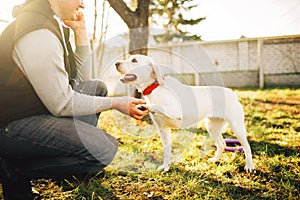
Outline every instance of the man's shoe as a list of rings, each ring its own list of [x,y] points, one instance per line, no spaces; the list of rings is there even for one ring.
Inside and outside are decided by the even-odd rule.
[[[3,197],[4,195],[5,200],[33,200],[32,190],[31,187],[30,180],[20,175],[17,171],[15,167],[2,158],[0,156],[0,181],[2,185]]]

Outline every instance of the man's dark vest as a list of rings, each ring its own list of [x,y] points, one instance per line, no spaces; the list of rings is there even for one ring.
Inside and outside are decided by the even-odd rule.
[[[6,28],[0,37],[0,128],[5,126],[10,122],[19,119],[35,115],[48,114],[49,112],[37,95],[33,88],[20,69],[13,60],[12,55],[14,45],[17,40],[27,33],[40,29],[47,29],[54,33],[60,41],[64,49],[65,68],[69,75],[70,80],[76,77],[76,72],[73,52],[69,43],[67,45],[69,50],[67,50],[63,44],[62,36],[57,22],[53,17],[54,14],[49,4],[48,0],[36,0],[24,6],[14,22]],[[68,51],[69,55],[68,57],[66,53]]]

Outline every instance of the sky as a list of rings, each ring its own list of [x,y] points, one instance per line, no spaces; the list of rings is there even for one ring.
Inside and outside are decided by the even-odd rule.
[[[200,17],[206,17],[206,19],[193,28],[193,33],[201,35],[203,40],[208,41],[237,39],[243,36],[248,38],[293,35],[300,34],[300,0],[196,0],[200,3],[198,7],[191,11],[190,15],[195,18]],[[110,11],[107,38],[127,32],[127,28],[122,20],[114,11]],[[11,11],[14,5],[21,3],[25,0],[0,0],[0,31],[2,31],[8,23],[1,21],[1,20],[12,21]],[[92,33],[93,29],[93,0],[84,0],[86,7],[84,12],[86,16],[88,31]],[[98,4],[102,4],[102,0],[98,0]]]

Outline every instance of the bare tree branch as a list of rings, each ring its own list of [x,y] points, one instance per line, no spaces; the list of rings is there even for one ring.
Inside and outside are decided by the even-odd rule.
[[[131,19],[135,18],[135,13],[132,11],[130,9],[123,0],[108,0],[108,1],[113,9],[117,12],[124,22],[130,27],[129,25],[131,24]]]
[[[0,19],[0,22],[9,23],[9,21]]]

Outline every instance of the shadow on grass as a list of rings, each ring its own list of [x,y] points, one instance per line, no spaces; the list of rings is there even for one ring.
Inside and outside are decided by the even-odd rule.
[[[78,199],[108,199],[113,200],[124,199],[120,197],[126,196],[125,186],[131,185],[148,185],[148,188],[140,186],[144,192],[148,194],[155,188],[159,192],[155,193],[149,198],[145,197],[144,199],[166,199],[166,196],[171,195],[174,191],[179,192],[181,187],[184,192],[180,198],[195,199],[270,199],[296,199],[300,194],[297,188],[299,188],[299,176],[292,173],[292,168],[296,163],[290,163],[278,162],[269,166],[269,170],[258,169],[253,173],[246,173],[243,166],[237,167],[236,170],[223,172],[220,178],[220,171],[216,177],[214,174],[196,170],[192,171],[180,166],[173,166],[169,173],[156,176],[152,176],[147,173],[138,174],[130,172],[122,171],[109,172],[100,177],[90,179],[87,183],[81,182],[74,183],[78,186],[72,186],[73,189],[78,187]],[[269,157],[273,157],[277,155],[281,155],[285,157],[298,156],[300,151],[296,148],[286,147],[268,142],[258,141],[249,141],[255,155],[265,154]],[[194,179],[195,185],[187,189],[186,186]],[[133,193],[139,194],[139,187]],[[68,185],[62,185],[63,188],[68,189]],[[173,180],[177,180],[176,184]]]
[[[188,172],[182,168],[177,168],[173,170],[187,177],[193,177],[201,180],[196,182],[201,184],[195,185],[196,191],[190,191],[190,197],[195,197],[196,193],[196,199],[265,199],[298,199],[300,193],[297,188],[299,188],[299,179],[294,177],[288,177],[283,174],[280,174],[275,171],[265,172],[257,170],[253,173],[248,173],[244,171],[244,167],[242,166],[233,171],[228,171],[224,172],[222,178],[214,178],[209,175],[204,175],[195,171],[196,172],[188,171]],[[241,180],[251,180],[252,183],[248,182],[244,182]],[[240,182],[236,182],[237,179],[240,179]],[[185,178],[186,180],[189,178]],[[287,186],[287,188],[283,187]]]
[[[264,153],[268,156],[282,155],[285,157],[296,156],[300,154],[300,148],[299,146],[291,147],[287,147],[272,143],[263,141],[249,141],[249,143],[252,149],[254,155],[255,154],[260,154]]]
[[[102,186],[101,181],[102,181],[104,177],[91,177],[84,180],[66,179],[62,181],[55,181],[47,185],[54,184],[55,184],[65,192],[67,193],[69,192],[73,194],[71,199],[88,199],[86,200],[93,199],[103,199],[118,200],[119,198],[115,195],[115,191],[109,188]],[[64,197],[63,199],[69,199],[65,197]]]

